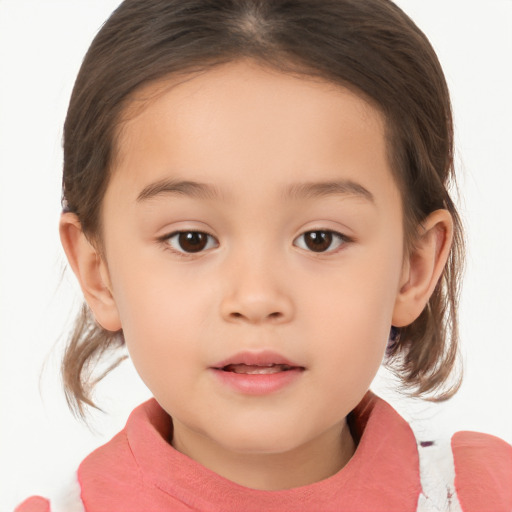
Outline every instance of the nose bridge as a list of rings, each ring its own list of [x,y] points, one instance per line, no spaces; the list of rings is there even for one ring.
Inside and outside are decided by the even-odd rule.
[[[260,238],[258,240],[248,240],[231,251],[225,262],[226,267],[222,305],[222,316],[227,320],[253,323],[268,322],[276,323],[289,321],[293,315],[293,303],[289,288],[284,271],[284,255],[279,248]]]

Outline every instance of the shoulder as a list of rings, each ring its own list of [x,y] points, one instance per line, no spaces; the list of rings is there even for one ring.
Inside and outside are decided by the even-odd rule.
[[[500,439],[491,435],[473,432],[462,431],[454,434],[451,441],[455,470],[455,485],[463,511],[470,512],[491,511],[498,512],[512,510],[512,446]]]
[[[125,429],[108,442],[94,451],[83,460],[78,469],[78,477],[82,490],[82,497],[85,503],[94,502],[97,495],[104,496],[114,493],[125,493],[140,484],[140,471],[132,453]]]
[[[168,429],[172,421],[153,399],[138,406],[131,414],[124,429],[116,435],[108,442],[88,455],[80,465],[78,471],[78,478],[82,487],[82,497],[86,496],[91,488],[97,493],[111,494],[113,491],[126,493],[134,491],[134,487],[143,485],[143,472],[140,466],[140,458],[148,455],[157,459],[160,451],[154,447],[154,438],[160,435],[159,429]]]
[[[38,496],[34,496],[29,498],[19,505],[15,510],[15,512],[50,512],[51,510],[50,505],[50,501],[45,498]]]
[[[19,505],[14,512],[84,512],[83,503],[80,496],[81,489],[75,474],[67,484],[62,486],[55,494],[48,499],[38,496],[31,497]]]
[[[137,491],[137,484],[140,480],[139,469],[134,459],[132,451],[127,438],[127,429],[130,419],[126,427],[105,444],[95,450],[84,459],[70,481],[58,486],[58,490],[55,496],[49,495],[45,493],[46,497],[32,496],[16,507],[15,512],[82,512],[86,509],[95,509],[96,504],[105,496],[123,496]],[[132,412],[130,418],[139,410],[147,405],[143,404]],[[101,510],[108,510],[108,508],[101,508]]]
[[[85,510],[84,505],[87,504],[87,509],[95,507],[98,496],[116,494],[118,490],[122,492],[128,487],[133,486],[133,475],[134,471],[132,458],[126,442],[126,437],[123,430],[106,444],[94,451],[84,459],[80,465],[77,472],[74,476],[74,484],[60,486],[57,496],[45,495],[48,497],[32,496],[16,507],[15,512],[81,512]]]

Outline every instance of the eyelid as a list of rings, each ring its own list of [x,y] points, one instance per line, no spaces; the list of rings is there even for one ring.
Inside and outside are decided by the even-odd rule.
[[[158,241],[162,243],[166,249],[181,257],[188,258],[201,255],[210,249],[218,247],[219,243],[216,237],[207,231],[198,229],[178,229],[159,237]],[[333,229],[325,228],[312,228],[304,231],[293,240],[293,244],[303,250],[314,254],[321,255],[332,254],[336,253],[348,243],[353,242],[353,238]],[[328,248],[326,251],[315,251],[304,245],[302,246],[296,242],[306,234],[315,232],[330,233],[337,240],[335,249]],[[169,241],[183,233],[199,233],[207,236],[209,240],[204,248],[194,252],[188,252],[172,245]],[[214,245],[210,244],[213,239]]]
[[[333,229],[323,228],[313,228],[307,230],[303,232],[293,240],[293,244],[303,250],[311,253],[320,255],[331,254],[337,253],[346,244],[354,241],[354,239],[340,232]],[[307,247],[306,246],[302,247],[295,242],[305,235],[309,233],[315,233],[313,232],[331,233],[334,237],[338,239],[339,243],[335,249],[329,249],[325,251],[314,251]]]
[[[219,246],[219,243],[215,236],[208,232],[203,230],[193,229],[180,229],[171,232],[162,236],[158,239],[164,246],[166,250],[168,250],[181,257],[187,258],[201,255],[208,250]],[[210,239],[207,243],[206,247],[196,252],[188,252],[172,246],[170,240],[184,233],[197,233],[206,235]],[[215,247],[208,247],[210,240],[215,240]]]

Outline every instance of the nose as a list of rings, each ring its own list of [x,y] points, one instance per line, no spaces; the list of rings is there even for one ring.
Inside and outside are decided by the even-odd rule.
[[[224,280],[224,292],[221,304],[221,314],[224,320],[229,322],[259,324],[265,323],[272,324],[279,324],[288,322],[294,317],[294,306],[289,288],[291,283],[276,264],[263,261],[256,262],[254,257],[244,258],[244,263],[231,266],[228,270],[229,274]]]

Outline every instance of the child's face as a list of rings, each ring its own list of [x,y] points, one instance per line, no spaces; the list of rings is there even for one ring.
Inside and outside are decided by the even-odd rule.
[[[154,395],[174,419],[176,443],[189,453],[281,453],[338,437],[348,413],[362,398],[381,364],[403,275],[403,233],[400,195],[388,165],[383,119],[373,107],[349,91],[330,84],[285,75],[242,62],[219,67],[163,91],[134,113],[121,129],[118,155],[103,206],[103,236],[110,283],[126,342],[137,370]],[[139,99],[151,97],[157,86],[140,93]],[[254,366],[223,366],[251,362]]]

